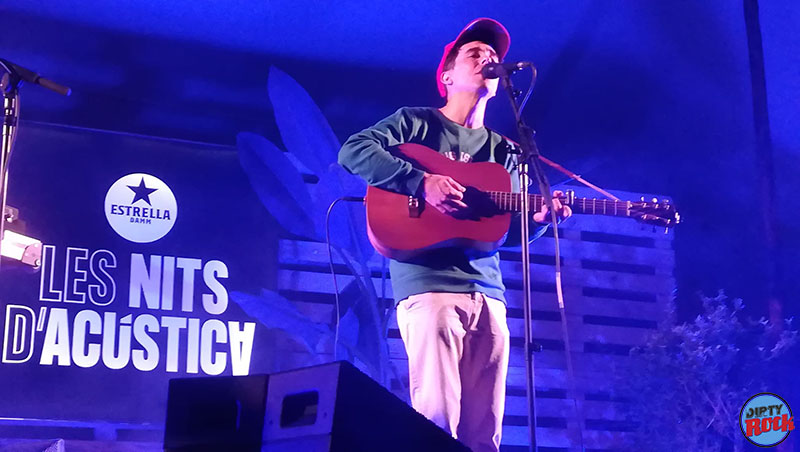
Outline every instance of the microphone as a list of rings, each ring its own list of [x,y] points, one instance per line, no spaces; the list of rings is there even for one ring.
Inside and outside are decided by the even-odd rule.
[[[532,66],[532,62],[522,61],[521,62],[501,63],[489,63],[484,66],[481,71],[484,78],[489,79],[493,79],[509,75],[526,67]]]
[[[59,84],[43,77],[31,70],[18,65],[4,59],[0,59],[0,64],[6,68],[11,74],[16,76],[23,81],[33,84],[37,84],[45,88],[65,96],[69,96],[72,93],[70,88]]]

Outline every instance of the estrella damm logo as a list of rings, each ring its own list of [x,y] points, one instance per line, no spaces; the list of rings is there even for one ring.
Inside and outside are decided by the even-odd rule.
[[[747,400],[740,411],[740,428],[746,439],[756,446],[763,447],[771,447],[780,444],[794,428],[792,412],[785,400],[773,393],[759,393]]]
[[[108,190],[105,200],[105,213],[110,226],[122,237],[132,242],[141,243],[151,243],[163,237],[171,230],[175,223],[177,215],[177,203],[174,194],[164,182],[152,175],[140,173],[134,173],[121,177]]]

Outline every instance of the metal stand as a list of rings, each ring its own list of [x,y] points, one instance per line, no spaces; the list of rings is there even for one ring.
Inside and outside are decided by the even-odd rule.
[[[2,139],[0,143],[0,244],[4,236],[7,219],[6,207],[9,163],[15,140],[19,118],[19,106],[20,102],[19,87],[25,82],[39,85],[63,95],[70,95],[70,89],[57,83],[51,81],[30,70],[0,58],[0,69],[2,69],[2,75],[0,79],[0,88],[3,96]]]
[[[0,244],[4,235],[7,218],[6,210],[8,177],[8,164],[13,146],[15,132],[18,122],[18,115],[19,95],[18,88],[23,82],[10,71],[2,75],[2,82],[0,82],[0,88],[2,88],[3,100],[2,135],[2,140],[0,146]]]
[[[528,420],[530,451],[537,452],[536,435],[535,396],[534,373],[534,360],[533,356],[534,348],[531,329],[532,325],[530,266],[529,234],[531,214],[529,200],[529,166],[533,167],[534,175],[547,206],[553,213],[553,202],[549,183],[544,175],[539,159],[539,152],[534,139],[534,131],[525,124],[520,114],[510,74],[501,77],[501,83],[507,93],[515,115],[521,151],[518,161],[521,197],[521,243],[524,323],[525,325],[524,348],[526,367],[526,389],[528,401]],[[551,214],[552,220],[556,223],[556,216]],[[534,74],[536,69],[532,67]]]

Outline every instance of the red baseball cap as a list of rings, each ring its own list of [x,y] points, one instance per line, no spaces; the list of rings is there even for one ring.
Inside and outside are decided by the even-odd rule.
[[[451,52],[458,49],[463,44],[474,41],[479,41],[490,45],[498,55],[500,61],[502,61],[506,55],[510,46],[510,35],[504,26],[497,21],[489,18],[478,18],[469,23],[459,34],[456,39],[445,46],[442,57],[437,70],[437,84],[439,93],[442,97],[446,97],[447,93],[444,85],[441,81],[441,76],[444,71],[445,60]]]

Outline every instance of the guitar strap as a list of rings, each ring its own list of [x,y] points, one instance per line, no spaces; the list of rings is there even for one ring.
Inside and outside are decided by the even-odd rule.
[[[579,175],[565,168],[559,164],[552,161],[546,158],[540,154],[539,159],[546,164],[569,177],[615,201],[619,201],[620,199],[612,194],[601,188],[584,179]]]
[[[620,198],[619,198],[607,191],[586,180],[579,175],[565,168],[561,165],[539,154],[539,159],[544,163],[574,180],[590,188],[607,197],[616,201],[620,201]],[[503,136],[506,140],[514,146],[519,147],[519,144]]]

